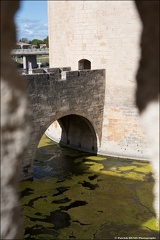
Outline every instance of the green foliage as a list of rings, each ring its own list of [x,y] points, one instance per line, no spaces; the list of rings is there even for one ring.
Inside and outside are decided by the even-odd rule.
[[[48,36],[46,38],[42,40],[38,39],[28,40],[27,38],[23,38],[19,40],[20,42],[27,43],[34,45],[36,45],[38,49],[39,47],[40,49],[40,44],[46,44],[47,48],[49,47],[49,43]]]
[[[36,39],[32,39],[34,40],[31,40],[31,44],[33,45],[37,45],[38,49],[40,46],[40,44],[43,44],[43,40]]]
[[[49,47],[49,43],[48,36],[44,39],[43,38],[43,43],[46,44],[47,48]]]

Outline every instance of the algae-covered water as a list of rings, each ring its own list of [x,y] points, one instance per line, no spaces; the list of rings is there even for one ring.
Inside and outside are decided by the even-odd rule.
[[[32,180],[22,181],[20,185],[21,195],[21,201],[24,217],[24,239],[36,240],[37,239],[49,240],[54,239],[97,239],[159,239],[158,234],[158,225],[152,205],[153,201],[153,196],[152,192],[154,181],[150,164],[146,161],[139,161],[109,157],[100,156],[96,156],[86,153],[61,147],[43,135],[38,147],[36,157],[34,164],[34,175]]]

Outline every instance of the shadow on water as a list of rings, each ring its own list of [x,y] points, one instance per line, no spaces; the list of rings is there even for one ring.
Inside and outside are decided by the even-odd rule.
[[[65,148],[59,148],[58,144],[54,143],[44,147],[38,148],[34,168],[34,176],[32,180],[24,181],[21,182],[21,202],[24,214],[24,222],[25,226],[24,239],[96,239],[115,239],[115,237],[138,239],[159,239],[157,223],[155,217],[152,205],[153,201],[153,195],[152,193],[154,181],[149,163],[144,161],[139,161],[92,155],[82,152]]]

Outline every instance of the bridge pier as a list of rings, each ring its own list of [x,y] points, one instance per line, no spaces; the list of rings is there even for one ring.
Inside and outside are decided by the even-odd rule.
[[[31,62],[32,64],[32,68],[37,68],[38,64],[37,66],[37,60],[36,55],[25,55],[27,56],[22,56],[26,58],[26,66],[25,67],[27,68],[24,68],[24,65],[23,68],[24,69],[28,69],[28,62]]]
[[[19,56],[23,58],[23,68],[24,70],[28,69],[28,62],[29,60],[32,64],[32,67],[35,68],[37,68],[38,67],[37,62],[37,57],[35,56],[40,55],[49,55],[49,49],[13,49],[11,52],[11,56]]]
[[[26,65],[27,67],[26,62],[26,56],[23,56],[23,69],[26,70]]]
[[[28,69],[28,62],[31,62],[32,63],[32,67],[35,68],[37,68],[37,62],[36,55],[27,55],[29,56],[24,55],[23,58],[23,68],[24,70]]]

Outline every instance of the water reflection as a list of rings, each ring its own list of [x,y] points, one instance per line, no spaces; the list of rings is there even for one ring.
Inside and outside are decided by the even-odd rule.
[[[34,167],[34,175],[32,181],[25,181],[21,182],[21,191],[22,195],[21,199],[24,215],[25,230],[24,235],[24,239],[69,239],[73,238],[80,239],[113,239],[116,237],[153,237],[158,240],[158,228],[156,224],[155,215],[152,206],[153,199],[152,190],[154,182],[152,175],[151,168],[148,162],[143,162],[132,160],[90,155],[86,153],[64,148],[60,148],[58,144],[51,141],[43,135],[42,140],[38,147]]]

